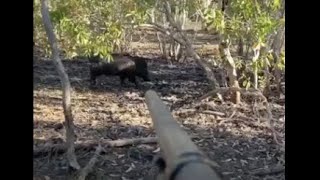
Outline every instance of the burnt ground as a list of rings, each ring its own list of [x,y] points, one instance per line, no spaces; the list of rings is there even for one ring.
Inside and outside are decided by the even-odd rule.
[[[219,165],[217,171],[224,175],[227,179],[251,180],[258,179],[284,179],[284,171],[262,174],[257,174],[258,170],[262,172],[284,165],[284,149],[274,142],[273,136],[267,123],[264,119],[262,109],[259,114],[253,106],[257,106],[252,100],[244,98],[242,104],[236,107],[227,102],[223,103],[210,99],[197,106],[193,102],[211,89],[203,73],[196,63],[177,64],[169,65],[165,60],[155,59],[149,62],[149,68],[152,73],[153,82],[141,82],[142,89],[136,90],[133,84],[127,83],[127,87],[120,88],[120,82],[118,77],[100,77],[96,87],[90,89],[88,79],[88,62],[84,60],[73,60],[63,61],[73,88],[72,103],[78,141],[103,139],[112,140],[131,138],[155,136],[152,122],[143,97],[145,89],[153,89],[170,108],[175,118],[190,135],[201,150]],[[34,149],[40,148],[47,145],[63,143],[65,139],[64,130],[61,125],[64,119],[62,108],[61,95],[62,95],[60,81],[51,61],[40,59],[34,60]],[[152,166],[152,157],[157,154],[158,144],[138,144],[130,146],[106,148],[105,152],[101,154],[93,172],[89,175],[88,179],[141,179],[147,175]],[[67,172],[67,164],[65,155],[52,152],[52,153],[34,156],[34,176],[55,179],[64,179]],[[279,141],[284,141],[284,107],[283,102],[278,102],[277,98],[271,98],[270,103],[273,115],[275,129],[280,133]],[[76,151],[80,165],[84,166],[94,154],[94,149],[80,149]],[[207,113],[215,111],[215,115]]]

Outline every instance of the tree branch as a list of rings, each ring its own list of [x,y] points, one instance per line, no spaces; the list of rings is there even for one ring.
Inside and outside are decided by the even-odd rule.
[[[125,139],[116,140],[112,141],[108,140],[97,141],[93,140],[82,141],[76,142],[75,146],[75,150],[84,149],[92,149],[100,144],[101,144],[102,147],[120,147],[127,146],[135,144],[150,144],[158,142],[156,137],[147,137],[145,138]],[[51,145],[35,149],[34,150],[34,157],[42,156],[51,152],[62,153],[66,151],[67,149],[66,145],[60,144],[54,144],[56,145]]]
[[[85,180],[87,176],[92,170],[98,159],[98,157],[100,154],[103,148],[99,145],[96,150],[94,155],[93,156],[84,168],[83,167],[79,173],[78,180]]]
[[[148,24],[143,24],[138,27],[149,27],[154,29],[166,35],[167,35],[172,38],[178,43],[182,45],[185,45],[185,42],[184,42],[177,37],[176,37],[174,32],[173,32],[169,29],[165,28],[162,26],[156,23],[152,23]]]
[[[184,45],[187,51],[196,61],[203,69],[206,73],[207,78],[213,89],[215,89],[219,88],[219,84],[216,79],[214,73],[207,62],[203,61],[193,48],[191,43],[185,34],[182,30],[181,27],[176,24],[173,17],[171,12],[170,3],[167,1],[165,1],[164,4],[164,8],[166,12],[165,14],[167,19],[172,27],[177,30],[178,33],[182,39],[184,43],[179,43],[182,45]]]

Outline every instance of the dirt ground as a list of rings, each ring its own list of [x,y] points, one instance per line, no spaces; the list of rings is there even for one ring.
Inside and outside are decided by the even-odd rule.
[[[253,100],[244,98],[242,104],[236,107],[227,102],[222,103],[212,99],[207,100],[196,106],[193,102],[210,90],[207,80],[202,70],[193,62],[182,64],[174,63],[170,66],[166,61],[159,58],[153,58],[148,64],[153,79],[150,83],[140,81],[141,89],[135,89],[134,85],[128,82],[125,88],[120,88],[120,82],[118,77],[99,77],[98,84],[95,88],[89,88],[88,73],[89,62],[85,60],[69,60],[63,62],[70,79],[73,88],[72,97],[72,104],[76,128],[77,140],[82,141],[105,139],[106,140],[115,140],[127,138],[148,137],[155,137],[151,119],[144,100],[144,90],[151,89],[156,91],[163,101],[167,104],[175,118],[192,137],[195,144],[220,166],[216,170],[224,175],[226,179],[243,180],[274,179],[284,179],[284,171],[277,168],[284,166],[284,151],[283,147],[275,143],[272,132],[263,117],[263,109],[256,110],[256,105]],[[34,150],[50,145],[63,143],[65,139],[65,134],[62,123],[64,119],[61,100],[61,84],[52,62],[37,56],[34,61]],[[130,146],[106,148],[103,154],[101,154],[93,172],[89,175],[88,179],[107,179],[111,180],[142,179],[146,176],[152,167],[152,157],[158,154],[158,144],[138,144]],[[65,155],[53,151],[47,154],[34,154],[34,176],[55,179],[64,179],[67,172],[67,164]],[[273,123],[275,128],[279,133],[279,141],[284,143],[284,110],[284,99],[271,98],[270,103],[274,119]],[[95,148],[80,148],[75,152],[81,166],[85,165],[93,155]],[[147,56],[151,54],[146,51],[143,55]]]

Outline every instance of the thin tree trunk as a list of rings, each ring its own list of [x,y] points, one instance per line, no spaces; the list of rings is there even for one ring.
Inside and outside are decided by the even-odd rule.
[[[240,37],[239,39],[238,48],[238,55],[242,57],[244,54],[244,50],[243,46],[244,48],[243,38]]]
[[[273,51],[273,55],[275,60],[276,65],[277,64],[275,68],[275,78],[277,86],[277,93],[279,97],[281,93],[281,71],[278,67],[277,65],[280,63],[280,55],[283,44],[284,46],[285,38],[285,25],[281,25],[283,26],[280,26],[275,37],[271,47]],[[282,3],[282,8],[279,19],[280,18],[284,18],[285,16],[285,1],[283,0]]]
[[[230,82],[230,87],[240,88],[239,87],[239,83],[237,79],[237,75],[235,63],[231,55],[228,43],[226,42],[222,42],[219,47],[220,49],[221,57],[226,63],[227,64],[226,69],[227,69]],[[241,101],[240,97],[241,99],[240,92],[238,91],[230,93],[232,94],[232,102],[238,105]]]
[[[64,123],[66,130],[66,144],[68,148],[67,153],[67,157],[70,167],[79,170],[80,166],[77,161],[77,159],[74,150],[75,152],[74,144],[76,137],[75,138],[73,119],[71,104],[71,87],[69,79],[59,56],[59,49],[58,49],[56,37],[54,33],[52,24],[50,20],[48,8],[48,4],[47,0],[41,0],[41,10],[43,23],[47,34],[48,40],[50,44],[52,52],[52,57],[54,66],[59,75],[62,85],[63,97],[62,99],[63,103],[63,107],[65,119],[65,123]]]
[[[254,54],[252,59],[253,67],[254,83],[254,88],[257,89],[258,89],[259,85],[258,84],[258,69],[257,65],[258,63],[257,61],[260,55],[260,45],[257,45],[259,46],[253,48],[253,52]]]
[[[196,61],[205,72],[208,80],[213,90],[215,90],[219,88],[219,84],[216,79],[215,75],[209,64],[200,58],[200,57],[195,51],[190,41],[180,27],[175,23],[173,18],[172,15],[170,5],[168,1],[167,1],[163,3],[166,12],[164,14],[171,25],[172,27],[176,28],[177,32],[178,33],[173,33],[169,30],[164,29],[166,28],[159,26],[161,25],[154,24],[154,28],[163,33],[169,36],[177,42],[185,47],[187,53],[195,59]],[[176,35],[179,34],[179,37]]]

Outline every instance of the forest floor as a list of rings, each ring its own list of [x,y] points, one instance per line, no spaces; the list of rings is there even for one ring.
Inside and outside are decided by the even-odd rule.
[[[93,89],[89,87],[89,62],[85,60],[65,60],[63,63],[69,76],[73,88],[72,97],[72,105],[78,143],[91,140],[96,141],[100,139],[113,140],[156,136],[143,94],[146,89],[153,89],[170,108],[172,113],[177,120],[193,139],[194,143],[210,158],[218,164],[217,171],[228,179],[241,180],[275,179],[279,180],[284,179],[284,147],[275,143],[272,132],[264,117],[263,108],[259,106],[252,100],[244,98],[241,105],[235,106],[228,102],[220,102],[209,98],[196,106],[194,102],[211,89],[203,72],[195,62],[169,64],[166,60],[159,58],[154,58],[149,62],[149,69],[152,74],[153,82],[140,82],[142,90],[136,89],[133,84],[127,83],[126,87],[120,88],[120,82],[118,77],[102,77],[98,79],[98,85]],[[65,140],[65,133],[62,124],[64,120],[61,99],[62,94],[60,81],[51,61],[37,55],[34,61],[34,151],[55,144],[62,144]],[[107,179],[111,180],[142,179],[146,176],[152,167],[152,157],[158,154],[158,143],[138,144],[127,146],[106,148],[104,153],[100,155],[94,170],[87,179]],[[52,151],[48,153],[34,153],[34,177],[49,179],[64,179],[67,172],[67,163],[65,155]],[[273,116],[272,124],[279,134],[278,138],[279,142],[284,142],[285,124],[284,115],[285,111],[284,98],[271,98],[269,101]],[[78,148],[76,154],[80,165],[84,166],[94,154],[94,147],[90,148]],[[159,49],[156,43],[152,48],[141,48],[147,44],[142,42],[140,47],[136,47],[141,55],[152,57],[159,56],[159,53],[150,51]]]

